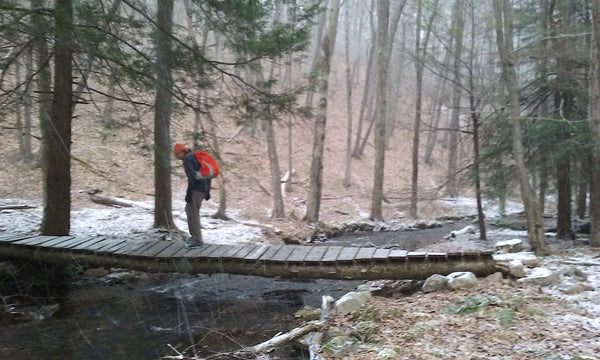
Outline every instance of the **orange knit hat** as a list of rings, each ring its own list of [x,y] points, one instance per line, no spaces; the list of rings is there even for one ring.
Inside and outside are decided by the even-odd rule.
[[[176,143],[173,150],[175,155],[176,155],[180,152],[184,151],[186,146],[180,143]]]

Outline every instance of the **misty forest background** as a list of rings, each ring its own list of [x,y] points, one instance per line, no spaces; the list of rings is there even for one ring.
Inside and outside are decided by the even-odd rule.
[[[517,195],[524,206],[529,240],[536,253],[548,253],[541,220],[545,210],[557,213],[557,237],[573,237],[572,217],[591,218],[591,246],[600,247],[600,0],[509,1],[441,0],[111,0],[1,0],[0,5],[0,134],[3,139],[3,160],[29,167],[40,164],[44,212],[39,232],[44,235],[68,235],[70,226],[73,163],[89,167],[95,176],[106,176],[72,153],[72,146],[84,137],[73,130],[83,118],[94,120],[83,132],[97,134],[105,142],[128,146],[130,153],[146,152],[152,156],[140,159],[153,174],[129,174],[154,178],[154,228],[174,229],[172,201],[173,147],[175,141],[211,151],[225,170],[216,182],[217,217],[226,218],[228,193],[233,190],[227,171],[247,165],[230,159],[223,150],[228,140],[217,134],[224,127],[237,128],[239,137],[259,139],[268,168],[265,192],[269,194],[271,218],[289,219],[284,199],[295,183],[299,140],[309,143],[305,211],[296,221],[316,225],[320,220],[332,107],[337,106],[336,119],[344,120],[333,130],[343,138],[343,156],[338,159],[341,180],[331,186],[346,190],[354,185],[353,174],[369,179],[369,218],[384,221],[384,204],[394,195],[406,199],[408,216],[419,219],[424,199],[470,194],[477,198],[480,236],[485,239],[484,198],[504,203]],[[395,141],[408,144],[404,165],[411,175],[404,189],[398,190],[394,175],[385,172]],[[422,173],[434,167],[443,174],[444,180],[434,191],[422,182]],[[118,134],[131,130],[148,141],[131,145],[119,140]],[[310,136],[299,136],[299,124],[310,124]],[[395,135],[402,129],[410,131],[400,141]]]

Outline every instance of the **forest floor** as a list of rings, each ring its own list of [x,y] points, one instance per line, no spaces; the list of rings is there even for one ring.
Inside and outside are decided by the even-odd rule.
[[[359,359],[376,359],[378,354],[369,343],[386,344],[396,348],[403,359],[600,359],[600,312],[595,304],[600,286],[600,266],[583,267],[592,290],[573,295],[565,295],[559,287],[543,287],[521,284],[512,279],[498,281],[482,280],[470,290],[448,291],[397,298],[376,297],[372,304],[378,311],[379,330],[367,345],[330,358]],[[281,236],[311,231],[315,228],[302,221],[306,209],[312,148],[312,120],[294,119],[291,141],[284,126],[278,127],[278,150],[282,169],[287,170],[290,158],[294,172],[292,190],[284,197],[286,218],[271,220],[272,192],[265,138],[258,125],[253,133],[234,125],[223,115],[217,131],[221,151],[223,174],[212,191],[212,200],[203,205],[206,242],[280,241]],[[130,208],[116,215],[101,205],[92,203],[86,191],[98,188],[105,195],[152,204],[154,192],[152,135],[148,130],[150,115],[141,128],[138,120],[120,114],[119,126],[109,133],[101,131],[97,116],[81,113],[73,122],[72,203],[76,218],[72,226],[74,232],[107,229],[99,223],[113,224],[116,218],[142,219],[143,229],[135,228],[136,221],[130,221],[129,236],[147,239],[159,235],[151,230],[152,220],[145,209]],[[346,109],[331,106],[328,117],[320,221],[326,224],[367,221],[369,217],[374,155],[372,141],[368,142],[362,158],[352,160],[351,187],[342,187],[345,170],[346,134]],[[386,151],[384,218],[398,222],[411,221],[408,217],[411,171],[411,118],[400,119]],[[41,203],[43,191],[39,163],[32,165],[20,163],[15,131],[2,129],[0,147],[0,199],[12,203]],[[436,147],[433,165],[422,164],[419,174],[419,213],[421,219],[433,219],[443,216],[458,217],[477,213],[471,203],[468,207],[458,199],[443,199],[443,187],[445,183],[447,150],[440,144]],[[219,190],[224,186],[227,193],[228,214],[238,222],[258,224],[228,232],[228,225],[209,219],[209,214],[217,209]],[[564,259],[596,259],[600,254],[585,247],[567,249],[560,245],[554,254],[542,261],[562,268]],[[181,165],[173,158],[173,209],[182,214],[186,181]],[[174,141],[190,144],[191,116],[174,118],[172,128]],[[442,242],[427,249],[441,251],[469,248],[492,248],[493,237],[486,244],[473,239],[461,242]],[[20,226],[13,211],[12,216],[0,217],[0,228],[10,230]],[[38,210],[22,220],[29,229],[36,229],[41,215]],[[335,318],[335,326],[353,327],[357,323],[351,316]],[[464,162],[468,164],[468,142],[463,142],[460,154]],[[411,114],[409,103],[399,107],[399,113]],[[464,306],[470,314],[452,313],[457,306]],[[460,195],[469,196],[471,192],[466,185]]]

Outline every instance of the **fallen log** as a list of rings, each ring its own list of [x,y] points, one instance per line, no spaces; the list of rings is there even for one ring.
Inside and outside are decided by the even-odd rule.
[[[36,206],[30,205],[2,205],[4,206],[0,206],[0,211],[9,210],[17,210],[32,209],[36,208]]]
[[[155,210],[153,205],[120,198],[105,196],[98,193],[90,193],[90,200],[95,203],[108,206],[117,207],[133,207],[143,209],[151,212]],[[173,215],[178,218],[182,220],[186,220],[187,216],[174,212]]]
[[[121,207],[136,207],[141,208],[147,210],[154,210],[154,206],[152,205],[125,199],[106,196],[97,193],[91,195],[90,199],[92,202],[108,206]]]

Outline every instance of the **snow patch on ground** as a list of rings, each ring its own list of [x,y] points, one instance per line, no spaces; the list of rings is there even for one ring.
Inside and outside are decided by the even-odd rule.
[[[105,236],[111,238],[125,237],[129,240],[136,241],[150,240],[156,237],[156,232],[153,228],[154,219],[152,211],[139,207],[107,207],[103,208],[88,208],[71,211],[71,227],[70,236]],[[202,206],[201,213],[202,234],[205,242],[217,244],[236,244],[265,242],[260,227],[247,226],[234,219],[241,219],[242,214],[237,210],[228,211],[227,215],[234,220],[226,221],[210,217],[216,210],[212,203]],[[42,220],[43,213],[41,204],[14,199],[0,199],[0,206],[15,205],[31,205],[36,207],[31,209],[9,210],[0,210],[0,231],[4,231],[18,234],[28,234],[37,233]],[[174,220],[177,227],[187,233],[188,229],[184,211],[174,211]],[[185,205],[183,202],[174,202],[174,209],[184,209]],[[153,203],[147,203],[148,206],[153,207]]]

